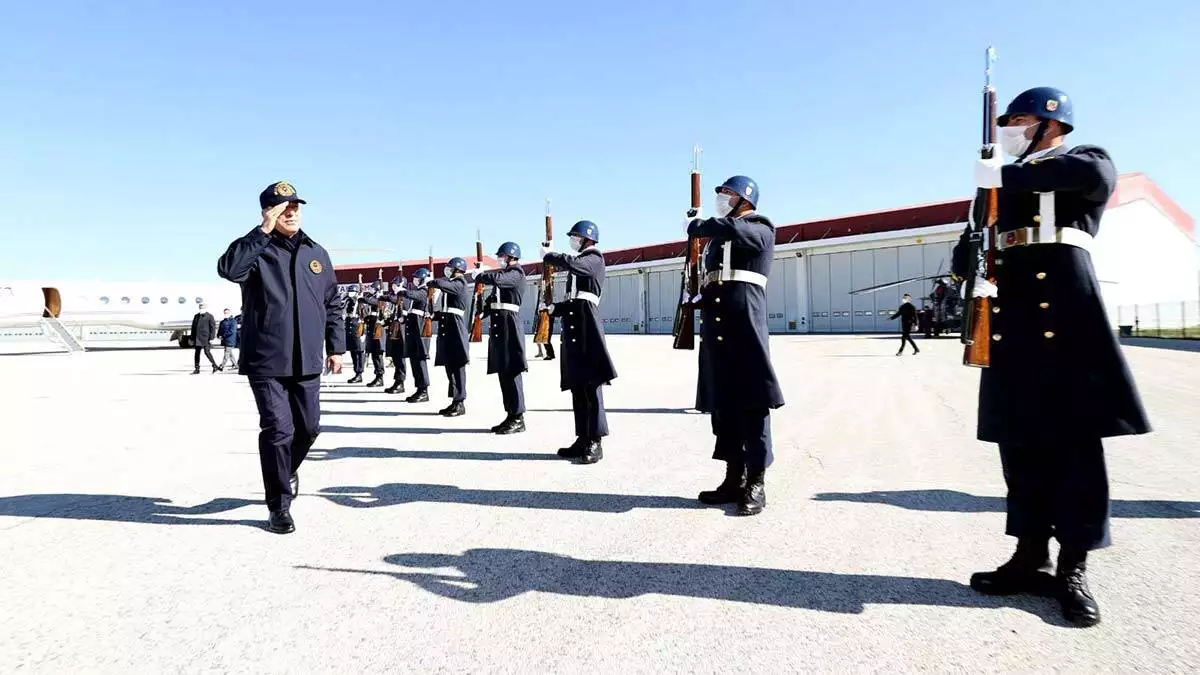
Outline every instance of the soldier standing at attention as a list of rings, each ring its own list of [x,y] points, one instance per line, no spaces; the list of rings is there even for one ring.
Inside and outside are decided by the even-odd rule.
[[[383,385],[385,376],[384,351],[384,343],[386,332],[386,322],[380,306],[384,301],[384,294],[385,290],[381,281],[377,280],[372,284],[372,290],[369,296],[360,298],[360,302],[368,301],[370,308],[364,321],[365,327],[366,354],[370,354],[375,375],[372,381],[368,383],[366,387],[377,387]]]
[[[898,316],[901,321],[901,328],[902,332],[900,348],[896,355],[898,356],[902,354],[906,343],[912,345],[914,355],[919,353],[920,351],[911,337],[911,331],[917,319],[917,313],[911,302],[911,294],[905,293],[902,298],[902,303],[896,312],[888,320],[895,320]]]
[[[468,332],[466,320],[466,312],[470,304],[472,293],[465,277],[467,266],[465,258],[453,257],[444,269],[445,278],[429,280],[428,286],[442,292],[437,304],[436,317],[438,323],[437,348],[434,366],[445,366],[449,383],[448,395],[453,399],[450,405],[439,412],[442,416],[452,417],[466,414],[464,402],[467,397],[466,380],[466,367],[469,362]]]
[[[422,328],[425,317],[430,310],[426,287],[431,271],[425,268],[419,268],[413,275],[414,288],[401,293],[401,297],[407,304],[407,313],[404,318],[405,346],[405,355],[408,359],[413,375],[414,383],[417,390],[404,401],[411,403],[428,401],[429,375],[427,365],[430,342],[428,338],[422,337]]]
[[[344,323],[345,327],[345,337],[347,348],[351,355],[354,375],[346,382],[352,384],[362,382],[362,374],[364,370],[364,339],[363,334],[365,330],[357,314],[356,298],[350,297],[346,299]]]
[[[493,433],[508,434],[526,431],[523,416],[525,410],[522,377],[527,368],[524,350],[524,334],[519,315],[526,283],[524,269],[519,265],[520,247],[512,242],[504,242],[495,253],[504,267],[495,271],[474,271],[473,281],[496,287],[485,306],[489,312],[490,334],[488,348],[488,374],[498,373],[506,416],[502,422],[491,429]]]
[[[978,188],[998,188],[995,252],[995,286],[979,280],[976,295],[992,294],[991,334],[975,337],[990,340],[990,365],[981,371],[977,437],[998,444],[1007,491],[1007,534],[1018,539],[1013,557],[994,571],[973,574],[969,584],[979,592],[998,596],[1025,592],[1059,598],[1064,619],[1083,627],[1100,622],[1099,607],[1085,580],[1087,551],[1110,545],[1108,484],[1102,438],[1147,433],[1151,428],[1130,372],[1108,322],[1089,252],[1116,182],[1116,169],[1106,150],[1093,145],[1065,146],[1064,136],[1073,130],[1072,103],[1063,91],[1041,86],[1017,95],[998,120],[1002,149],[1017,161],[1006,165],[999,150],[989,159],[976,160],[975,177]],[[977,261],[970,260],[965,232],[952,257],[956,278],[977,273]],[[1054,536],[1060,545],[1054,577],[1050,575],[1049,539]]]
[[[590,221],[578,221],[568,233],[573,254],[556,253],[551,250],[552,242],[544,242],[541,251],[543,262],[568,272],[565,299],[550,306],[539,305],[539,310],[545,309],[563,321],[561,336],[560,388],[571,391],[575,420],[576,440],[570,447],[558,449],[558,455],[583,464],[597,463],[603,456],[601,438],[609,434],[603,401],[602,388],[618,376],[607,350],[598,307],[606,273],[605,259],[596,246],[599,236],[598,227]]]
[[[404,360],[405,352],[405,345],[404,316],[408,307],[412,304],[404,295],[404,279],[402,275],[397,275],[391,280],[390,291],[385,298],[391,304],[392,312],[387,326],[386,345],[386,354],[393,361],[394,375],[393,384],[384,391],[389,394],[399,394],[405,391],[404,382],[407,376],[407,368]]]
[[[345,334],[335,274],[327,251],[301,230],[300,204],[306,204],[287,182],[278,182],[267,187],[259,196],[262,224],[231,243],[217,263],[218,276],[241,285],[243,312],[245,316],[239,373],[247,376],[260,416],[259,455],[269,513],[268,530],[281,534],[295,531],[289,506],[299,490],[298,469],[320,431],[320,376],[325,366],[334,373],[341,372],[341,355],[345,350]]]
[[[713,458],[727,463],[725,480],[714,490],[701,492],[698,500],[706,504],[738,503],[738,515],[756,515],[765,508],[765,470],[773,461],[769,410],[783,406],[784,402],[769,353],[766,291],[775,245],[775,226],[755,210],[760,197],[756,183],[746,176],[733,176],[716,189],[716,219],[689,218],[687,235],[710,238],[703,254],[704,271],[699,298],[701,312],[697,409],[711,414],[712,429],[716,439]]]

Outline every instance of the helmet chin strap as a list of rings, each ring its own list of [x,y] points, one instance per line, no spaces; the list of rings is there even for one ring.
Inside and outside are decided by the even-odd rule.
[[[1047,128],[1047,124],[1045,120],[1039,119],[1038,125],[1033,136],[1030,143],[1026,149],[1016,161],[1018,163],[1024,160],[1027,156],[1033,152],[1043,139]]]

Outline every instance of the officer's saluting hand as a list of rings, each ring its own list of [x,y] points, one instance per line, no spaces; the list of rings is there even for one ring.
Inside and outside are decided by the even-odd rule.
[[[239,374],[247,375],[260,416],[259,451],[269,515],[268,529],[279,534],[295,530],[288,508],[298,489],[297,470],[319,433],[319,380],[324,369],[339,374],[346,341],[342,310],[329,253],[300,229],[302,201],[289,183],[279,181],[267,187],[259,196],[262,224],[231,243],[218,262],[218,275],[241,285],[244,322]]]

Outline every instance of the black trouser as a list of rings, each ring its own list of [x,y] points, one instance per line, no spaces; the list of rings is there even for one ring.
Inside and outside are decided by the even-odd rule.
[[[200,354],[203,352],[212,366],[217,366],[216,362],[211,352],[211,346],[206,343],[202,345],[194,347],[194,365],[195,369],[199,369],[200,363]]]
[[[463,401],[467,398],[466,379],[466,365],[456,367],[444,366],[449,381],[448,396],[455,402]]]
[[[588,440],[597,440],[609,434],[602,393],[603,385],[597,385],[593,387],[580,387],[571,389],[575,423],[575,432],[578,437]]]
[[[364,351],[350,351],[353,367],[353,372],[357,375],[361,375],[364,370]]]
[[[259,413],[259,452],[267,505],[272,510],[287,508],[295,495],[291,493],[290,479],[303,461],[320,431],[320,411],[319,407],[320,375],[276,378],[251,375],[248,379]]]
[[[426,390],[429,386],[429,378],[426,358],[410,357],[408,358],[413,374],[414,383],[418,390]]]
[[[499,373],[499,380],[502,392],[503,405],[506,412],[510,415],[523,414],[525,411],[525,405],[523,391],[523,383],[522,373],[517,373],[514,375],[507,375],[503,373]]]
[[[915,353],[920,351],[911,337],[911,328],[906,328],[902,330],[901,344],[898,353],[902,353],[906,343],[911,344],[914,352]]]
[[[744,464],[750,472],[764,470],[772,464],[774,459],[770,420],[770,412],[768,408],[737,410],[715,410],[711,416],[711,426],[716,439],[713,459]]]
[[[545,358],[551,359],[555,358],[555,353],[554,348],[552,343],[549,339],[544,345],[545,351]]]
[[[382,377],[385,373],[384,356],[382,352],[372,352],[371,357],[372,365],[374,370],[374,374],[378,377]]]
[[[1099,438],[1072,441],[1033,443],[1000,443],[999,447],[1004,476],[1008,488],[1006,534],[1016,537],[1047,540],[1054,535],[1062,547],[1082,551],[1110,546],[1109,523],[1110,508],[1108,483],[1102,442]]]
[[[394,376],[393,381],[395,385],[402,386],[407,376],[407,366],[402,356],[392,357],[394,369]]]

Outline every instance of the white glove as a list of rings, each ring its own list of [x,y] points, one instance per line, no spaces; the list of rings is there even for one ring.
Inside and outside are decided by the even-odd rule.
[[[976,277],[973,292],[973,297],[997,297],[998,289],[996,285],[981,277]],[[966,283],[964,282],[961,287],[959,296],[966,300]]]
[[[549,242],[544,242],[540,245],[539,250],[540,259],[544,259],[547,254],[554,253],[553,246],[553,242],[551,241]]]
[[[544,303],[539,303],[537,308],[537,312],[546,311],[553,316],[553,305],[547,305]]]
[[[702,299],[702,294],[699,293],[694,296],[690,296],[685,290],[681,296],[680,300],[681,304],[698,304]]]
[[[974,171],[975,185],[980,188],[997,188],[1002,186],[1001,171],[1004,164],[1003,156],[999,148],[995,144],[991,145],[992,153],[991,159],[977,159]]]

